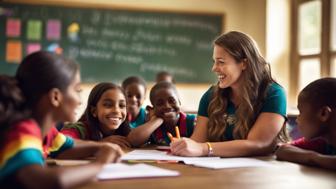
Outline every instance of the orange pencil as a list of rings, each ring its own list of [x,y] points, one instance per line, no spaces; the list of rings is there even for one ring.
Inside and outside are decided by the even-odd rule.
[[[180,134],[178,126],[175,126],[176,137],[179,139],[180,139]]]
[[[167,132],[167,134],[171,142],[175,141],[174,140],[174,139],[171,133]]]

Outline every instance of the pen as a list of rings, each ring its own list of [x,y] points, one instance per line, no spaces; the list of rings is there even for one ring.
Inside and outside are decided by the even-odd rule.
[[[127,160],[128,163],[157,163],[157,161],[155,160]]]
[[[177,163],[180,161],[176,160],[157,160],[157,163],[160,164],[166,164],[173,163]]]
[[[180,134],[178,126],[175,126],[176,137],[179,139],[180,139]]]

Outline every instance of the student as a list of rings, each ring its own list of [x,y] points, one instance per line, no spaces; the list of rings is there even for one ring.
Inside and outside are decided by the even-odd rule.
[[[299,129],[304,137],[304,138],[293,142],[292,145],[282,145],[276,152],[277,159],[287,161],[330,169],[336,170],[336,99],[336,78],[323,78],[315,81],[306,86],[300,93],[298,99],[298,104],[299,114],[297,118],[297,124]]]
[[[236,31],[232,31],[219,36],[214,42],[212,70],[218,78],[217,84],[209,89],[202,97],[199,105],[197,121],[194,132],[190,139],[186,138],[176,140],[170,144],[172,153],[176,155],[185,156],[214,156],[231,157],[242,156],[265,155],[270,153],[275,149],[277,136],[283,127],[286,119],[286,99],[284,89],[272,79],[269,65],[260,54],[254,41],[247,35]],[[281,134],[278,138],[285,135]]]
[[[142,106],[145,100],[146,94],[146,90],[147,88],[146,83],[142,78],[134,76],[133,76],[126,78],[122,83],[122,87],[124,90],[126,95],[127,103],[127,107],[128,119],[130,123],[131,128],[134,128],[145,123],[146,121],[146,111]]]
[[[102,169],[105,163],[117,161],[122,152],[118,145],[107,144],[87,143],[73,140],[58,132],[54,126],[57,122],[64,121],[74,121],[75,117],[75,109],[80,103],[80,78],[78,66],[73,62],[60,56],[46,52],[40,51],[27,56],[19,66],[15,77],[3,76],[0,77],[0,141],[1,145],[0,154],[0,182],[1,188],[71,188],[89,181]],[[54,158],[80,158],[92,156],[97,158],[93,161],[85,165],[68,167],[51,167],[45,166],[45,160],[46,156]]]
[[[136,127],[138,128],[133,129],[129,136],[135,145],[138,146],[146,143],[150,139],[151,144],[164,145],[169,145],[170,140],[166,132],[170,133],[176,137],[175,126],[178,126],[181,136],[186,137],[190,137],[194,129],[195,115],[182,113],[180,109],[181,103],[177,91],[175,87],[172,83],[168,82],[159,82],[153,86],[150,92],[150,100],[153,107],[149,109],[150,119],[146,124]]]
[[[156,77],[156,81],[157,83],[163,81],[171,82],[171,83],[175,84],[175,81],[173,75],[172,75],[168,72],[164,71],[160,71],[162,72],[157,73]]]
[[[61,132],[66,135],[76,139],[99,141],[110,142],[120,145],[122,147],[130,147],[130,144],[127,139],[130,129],[128,122],[126,119],[126,100],[125,95],[122,88],[112,83],[98,83],[92,90],[89,95],[87,105],[85,111],[77,123],[72,123],[65,125]]]

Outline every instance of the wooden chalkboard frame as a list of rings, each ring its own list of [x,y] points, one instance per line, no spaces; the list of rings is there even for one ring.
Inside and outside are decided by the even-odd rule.
[[[81,3],[73,3],[69,2],[64,4],[64,2],[52,1],[39,2],[37,1],[31,1],[27,2],[23,1],[0,1],[1,3],[12,4],[28,5],[41,6],[46,6],[71,8],[90,9],[97,8],[101,10],[107,10],[130,11],[128,12],[135,11],[146,13],[166,13],[190,15],[205,15],[212,16],[221,17],[221,23],[220,28],[218,34],[222,33],[224,29],[224,25],[225,17],[223,13],[216,13],[189,11],[178,11],[153,9],[149,9],[129,7],[120,7],[112,5],[97,4]],[[213,79],[214,79],[209,72],[211,68],[211,58],[212,54],[207,57],[209,63],[203,68],[203,64],[201,68],[205,73],[201,75],[198,71],[192,78],[188,78],[182,74],[189,75],[183,72],[179,73],[182,76],[176,75],[176,80],[180,83],[195,84],[199,84],[212,83]],[[82,68],[82,72],[83,81],[89,83],[93,83],[103,81],[109,81],[120,82],[124,77],[130,76],[126,74],[128,73],[127,69],[121,69],[120,72],[127,73],[121,76],[111,77],[101,77],[96,78],[96,76],[90,78],[86,74],[85,70],[92,70],[93,68],[89,68],[80,62]],[[143,73],[134,73],[129,72],[130,75],[138,75],[144,78],[149,81],[153,81],[154,77],[154,73],[149,74],[145,72]],[[14,73],[16,66],[13,65],[9,72]],[[190,69],[194,69],[196,68],[190,65]],[[164,71],[170,71],[166,65],[167,70]],[[7,69],[4,73],[8,73]],[[209,70],[203,70],[207,68]],[[1,72],[0,70],[0,74],[4,74]],[[99,75],[98,71],[96,75]],[[205,78],[202,78],[204,74]],[[209,42],[212,43],[211,39]]]

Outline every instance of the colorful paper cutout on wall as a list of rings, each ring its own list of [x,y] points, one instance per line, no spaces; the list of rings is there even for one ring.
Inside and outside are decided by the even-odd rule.
[[[27,43],[26,50],[26,54],[28,55],[34,52],[41,50],[41,45],[38,43],[29,43],[28,45]]]
[[[9,8],[0,7],[0,16],[9,16],[13,15],[13,10]]]
[[[56,43],[53,43],[49,45],[48,44],[47,51],[56,53],[57,54],[62,54],[63,52],[63,47],[62,49],[60,45]]]
[[[18,19],[7,19],[6,28],[6,35],[9,37],[17,37],[21,35],[21,21]]]
[[[39,40],[41,39],[42,29],[42,22],[38,20],[28,20],[27,27],[27,39],[30,40]]]
[[[48,40],[59,40],[61,35],[61,22],[58,20],[48,20],[47,25],[47,36],[46,36]]]
[[[21,61],[22,57],[22,43],[19,41],[7,41],[6,48],[6,61],[8,62],[15,63],[19,63]]]
[[[78,23],[74,22],[68,26],[67,31],[69,33],[67,33],[69,40],[75,42],[79,40],[79,34],[78,36],[80,29],[80,27]]]

